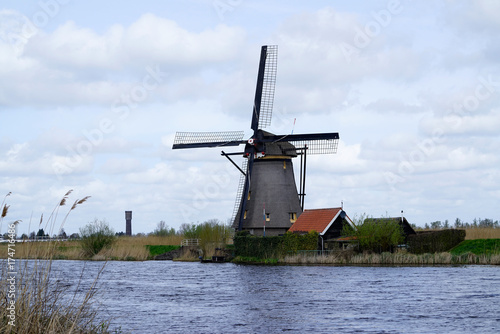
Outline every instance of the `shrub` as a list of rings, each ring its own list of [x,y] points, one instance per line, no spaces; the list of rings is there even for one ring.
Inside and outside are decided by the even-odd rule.
[[[231,230],[230,226],[224,224],[216,219],[212,219],[203,223],[199,225],[199,235],[200,243],[199,245],[204,257],[208,257],[214,254],[216,248],[223,248],[227,242],[228,238],[231,236]]]
[[[354,236],[358,240],[360,251],[370,251],[380,253],[390,251],[395,247],[404,242],[404,235],[402,227],[397,220],[389,218],[371,219],[364,219],[362,223],[357,225],[355,229],[343,229],[343,236]]]
[[[91,257],[97,254],[104,248],[110,248],[116,239],[115,232],[111,229],[106,221],[102,220],[95,219],[94,221],[89,223],[84,227],[80,228],[81,244],[82,250],[85,256]]]

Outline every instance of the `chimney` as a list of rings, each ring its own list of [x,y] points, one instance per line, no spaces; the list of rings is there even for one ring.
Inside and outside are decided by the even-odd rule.
[[[401,210],[401,222],[404,222],[404,217],[403,210]]]
[[[125,211],[126,227],[126,234],[127,236],[131,236],[132,234],[132,211]]]

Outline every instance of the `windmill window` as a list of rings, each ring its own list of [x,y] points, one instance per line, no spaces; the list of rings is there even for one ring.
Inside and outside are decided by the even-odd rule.
[[[266,213],[265,217],[266,215],[266,221],[270,221],[270,214],[268,213]]]
[[[245,210],[243,219],[246,219],[247,218],[247,214],[248,210]]]
[[[251,191],[249,191],[248,194],[247,200],[250,200],[251,196]]]
[[[283,161],[283,169],[286,169],[286,161]]]
[[[297,214],[294,212],[290,212],[292,213],[289,213],[290,222],[293,223],[297,220]]]

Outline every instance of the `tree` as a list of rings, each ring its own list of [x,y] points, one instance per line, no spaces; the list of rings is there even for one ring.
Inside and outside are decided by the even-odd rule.
[[[433,221],[435,222],[431,222],[430,225],[431,229],[441,229],[442,225],[442,222],[440,221]]]
[[[98,220],[97,218],[92,222],[88,223],[85,227],[81,228],[80,227],[81,245],[84,255],[89,257],[93,256],[97,254],[104,248],[109,248],[113,244],[116,239],[114,231],[109,227],[108,223],[104,220]]]
[[[157,228],[153,231],[152,235],[159,236],[164,236],[175,235],[175,229],[173,228],[169,228],[169,226],[162,220],[157,224]]]
[[[197,225],[193,223],[189,224],[190,223],[182,223],[179,229],[179,234],[183,235],[185,239],[195,239],[199,238],[201,230],[201,224]]]
[[[217,219],[212,219],[205,222],[199,226],[200,249],[202,250],[204,257],[210,256],[214,253],[216,248],[220,248],[224,247],[227,241],[231,234],[231,229],[229,225],[225,225]]]
[[[62,227],[59,232],[59,233],[58,237],[62,239],[67,239],[67,235],[64,229]]]
[[[43,228],[41,230],[40,228],[36,235],[37,239],[42,239],[46,236],[44,231]]]
[[[404,235],[402,227],[397,219],[385,218],[376,219],[370,218],[365,219],[366,215],[362,215],[361,219],[357,219],[356,229],[350,229],[350,233],[346,228],[342,233],[347,236],[353,236],[358,240],[359,244],[360,250],[365,251],[382,252],[391,250],[400,244],[404,241]]]

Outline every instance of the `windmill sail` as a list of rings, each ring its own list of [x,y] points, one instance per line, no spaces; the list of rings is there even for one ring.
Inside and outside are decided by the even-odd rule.
[[[246,142],[242,140],[244,135],[244,131],[227,131],[225,132],[177,132],[174,140],[173,149],[193,148],[202,147],[209,147],[232,146],[237,146]]]
[[[271,46],[262,46],[261,51],[257,80],[253,111],[251,127],[254,131],[269,126],[271,122],[277,71],[277,48],[276,44]]]
[[[234,165],[228,155],[242,154],[245,158],[243,170],[236,166],[242,173],[237,194],[237,204],[233,211],[233,226],[239,230],[246,230],[255,235],[262,235],[265,223],[266,235],[277,235],[285,233],[298,216],[302,213],[305,190],[306,154],[329,154],[337,152],[339,137],[339,133],[295,134],[277,135],[261,130],[271,124],[277,69],[277,46],[262,46],[261,50],[251,124],[252,134],[249,139],[243,141],[244,131],[216,132],[177,132],[172,149],[201,148],[245,145],[243,152],[228,153],[222,152]],[[300,195],[296,186],[292,161],[297,155],[301,156],[301,170]],[[262,215],[262,209],[265,203],[265,217],[263,222]]]
[[[276,82],[277,68],[277,62],[278,50],[276,45],[271,46],[267,46],[267,52],[264,75],[263,81],[262,94],[258,126],[259,130],[271,125],[272,114],[274,99],[274,95]]]

